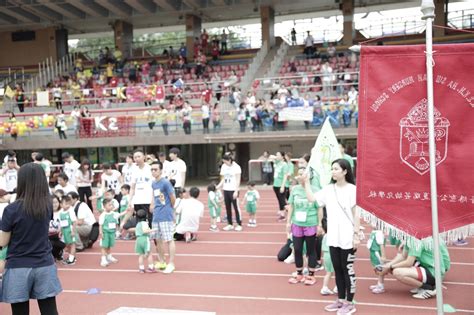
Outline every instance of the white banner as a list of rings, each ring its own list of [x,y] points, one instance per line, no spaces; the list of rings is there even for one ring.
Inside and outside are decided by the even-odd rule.
[[[49,93],[48,91],[40,91],[36,92],[36,99],[37,101],[36,106],[50,106]]]
[[[302,106],[298,107],[286,107],[282,109],[279,113],[278,118],[279,121],[312,121],[313,119],[313,107],[305,107]]]

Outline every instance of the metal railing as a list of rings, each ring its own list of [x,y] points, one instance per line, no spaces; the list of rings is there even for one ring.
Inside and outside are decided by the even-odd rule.
[[[249,66],[249,67],[244,75],[241,79],[241,82],[240,87],[245,94],[248,89],[249,89],[251,85],[253,80],[252,80],[256,73],[260,67],[262,65],[263,61],[268,53],[268,44],[266,41],[262,46],[261,48],[252,60],[252,61]]]

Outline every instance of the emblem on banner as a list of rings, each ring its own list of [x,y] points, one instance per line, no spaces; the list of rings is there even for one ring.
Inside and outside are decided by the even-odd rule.
[[[399,123],[400,127],[400,157],[402,161],[420,175],[423,175],[429,171],[429,151],[428,128],[427,100],[422,98],[409,112],[406,117],[402,118]],[[448,130],[450,123],[448,119],[441,116],[441,113],[434,107],[435,135],[435,142],[436,146],[435,157],[436,165],[438,165],[446,159],[448,151]]]

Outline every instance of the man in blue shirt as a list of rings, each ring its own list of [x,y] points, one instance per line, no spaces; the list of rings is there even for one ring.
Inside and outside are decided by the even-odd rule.
[[[162,177],[163,165],[161,162],[157,161],[151,164],[152,175],[154,179],[152,183],[153,199],[150,208],[153,212],[153,217],[152,228],[154,232],[151,236],[155,243],[159,260],[155,266],[156,269],[163,270],[164,273],[172,273],[175,269],[174,263],[175,249],[175,245],[173,237],[175,228],[174,215],[174,208],[175,198],[174,189],[169,181],[164,177]],[[169,255],[169,263],[166,265],[164,252],[163,243],[167,244]]]

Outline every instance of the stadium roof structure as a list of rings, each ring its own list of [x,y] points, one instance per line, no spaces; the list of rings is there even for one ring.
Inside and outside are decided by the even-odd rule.
[[[259,6],[271,5],[275,11],[275,16],[288,16],[311,12],[318,13],[332,11],[337,12],[343,0],[0,0],[0,31],[8,31],[31,30],[54,26],[66,28],[70,34],[79,34],[110,31],[114,20],[124,20],[132,24],[135,29],[182,25],[185,23],[184,18],[185,14],[194,14],[201,17],[203,23],[220,22],[260,18]],[[421,1],[379,0],[354,0],[354,5],[357,10],[364,12],[389,8],[399,8],[419,6]]]

